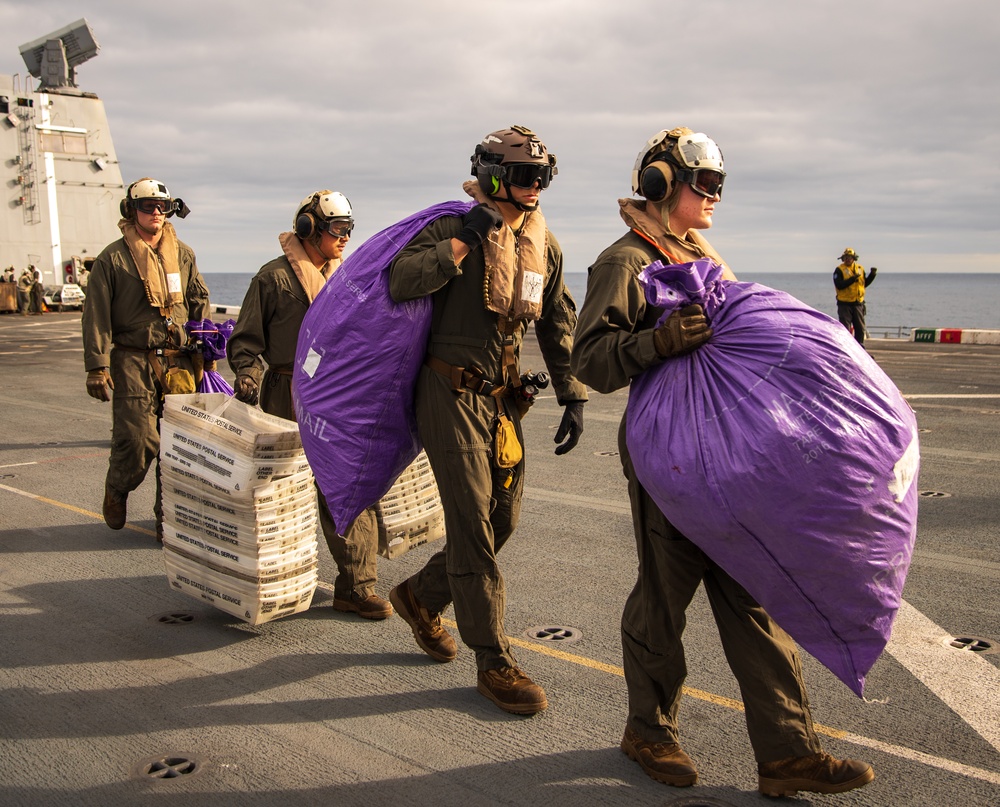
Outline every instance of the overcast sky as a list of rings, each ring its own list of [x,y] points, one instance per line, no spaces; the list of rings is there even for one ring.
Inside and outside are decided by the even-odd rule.
[[[558,157],[559,174],[541,199],[549,226],[563,245],[567,271],[583,271],[624,229],[615,200],[630,195],[630,170],[641,145],[660,129],[684,125],[715,138],[724,152],[728,183],[708,238],[738,274],[771,271],[831,272],[848,245],[881,271],[1000,272],[1000,12],[995,0],[706,0],[695,2],[628,0],[402,0],[338,2],[187,0],[145,4],[107,0],[0,0],[0,73],[26,73],[19,46],[86,17],[102,49],[97,57],[77,68],[77,85],[104,99],[125,182],[148,174],[162,181],[194,211],[177,229],[196,252],[202,272],[254,271],[279,252],[276,235],[289,227],[299,200],[318,188],[338,189],[352,200],[357,222],[353,243],[434,202],[462,198],[474,145],[487,133],[516,123],[532,127]]]

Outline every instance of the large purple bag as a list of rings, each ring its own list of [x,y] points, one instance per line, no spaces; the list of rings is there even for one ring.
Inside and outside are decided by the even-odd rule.
[[[430,297],[395,304],[388,290],[388,268],[396,254],[431,221],[444,216],[462,216],[472,207],[471,201],[442,203],[417,213],[371,237],[353,252],[325,285],[309,307],[300,330],[293,373],[293,396],[304,449],[337,528],[344,531],[364,509],[376,503],[420,451],[413,406],[414,386],[425,355],[431,315]]]
[[[688,355],[669,360],[632,380],[628,409],[627,443],[638,478],[669,520],[746,589],[793,638],[860,696],[866,675],[886,645],[899,604],[916,534],[918,453],[916,417],[893,383],[841,324],[784,293],[757,284],[721,281],[721,269],[708,259],[681,265],[651,264],[641,276],[649,303],[666,308],[663,317],[692,301],[703,304],[714,332],[709,342]]]

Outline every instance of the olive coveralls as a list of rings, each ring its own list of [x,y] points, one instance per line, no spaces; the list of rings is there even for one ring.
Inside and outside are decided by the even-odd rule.
[[[249,375],[260,388],[260,407],[267,413],[290,420],[296,420],[292,397],[292,371],[299,332],[310,302],[305,291],[286,257],[281,256],[264,265],[253,278],[241,306],[237,323],[227,343],[227,358],[235,375]],[[362,512],[343,535],[339,534],[324,498],[317,485],[320,523],[325,539],[338,568],[334,586],[336,598],[349,600],[353,592],[362,600],[373,594],[377,573],[378,529],[374,510],[370,508]]]
[[[25,315],[29,312],[31,300],[31,291],[33,284],[33,280],[26,269],[20,277],[17,284],[18,308],[20,314]]]
[[[158,457],[159,449],[159,418],[162,413],[162,387],[150,363],[148,353],[152,349],[179,346],[186,342],[185,323],[190,320],[202,320],[210,314],[209,292],[197,268],[194,251],[178,239],[178,258],[184,301],[172,306],[170,314],[179,336],[171,342],[166,323],[159,310],[149,304],[144,284],[123,238],[107,246],[93,264],[82,316],[82,329],[86,370],[108,367],[114,387],[112,399],[112,446],[106,485],[124,497],[141,484],[150,465],[156,460],[156,493],[154,512],[159,522],[162,516]]]
[[[624,607],[621,624],[625,675],[629,700],[628,726],[648,742],[679,742],[678,710],[687,669],[682,641],[687,609],[700,583],[704,583],[729,665],[739,683],[745,707],[749,735],[758,763],[815,753],[821,748],[814,730],[796,647],[790,638],[738,583],[670,523],[637,479],[625,441],[626,414],[622,419],[619,434],[619,448],[628,485],[638,554],[638,580]],[[605,250],[589,270],[587,291],[575,337],[572,366],[578,377],[604,394],[626,386],[632,378],[663,361],[654,349],[653,334],[662,309],[647,304],[637,275],[648,265],[665,257],[641,237],[631,231]],[[678,260],[691,261],[707,254],[694,242],[673,238],[672,251]]]
[[[504,628],[505,586],[496,557],[517,525],[523,488],[524,459],[514,469],[499,469],[493,458],[493,445],[499,404],[513,423],[523,446],[523,434],[512,398],[499,399],[467,390],[457,394],[448,378],[425,365],[420,371],[415,397],[418,432],[438,483],[445,515],[446,543],[408,583],[414,595],[428,611],[440,613],[452,602],[462,641],[475,651],[479,671],[516,666]],[[433,312],[427,353],[452,366],[477,369],[493,385],[502,385],[503,336],[498,327],[498,315],[484,307],[484,254],[478,246],[456,265],[450,241],[462,229],[462,217],[447,216],[430,223],[397,255],[390,267],[390,293],[397,303],[431,294]],[[562,252],[552,233],[547,233],[546,274],[540,318],[535,321],[535,333],[559,402],[586,400],[586,388],[572,376],[569,368],[573,329],[576,322],[575,306],[563,282]],[[511,338],[517,356],[528,323],[519,321]]]

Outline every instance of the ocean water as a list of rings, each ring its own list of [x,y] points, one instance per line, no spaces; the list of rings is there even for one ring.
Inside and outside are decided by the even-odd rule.
[[[907,336],[913,328],[953,328],[1000,329],[1000,274],[940,274],[880,272],[867,292],[868,327],[872,336]],[[835,292],[831,273],[762,273],[741,275],[740,280],[754,282],[787,292],[808,305],[836,318]],[[240,306],[253,273],[206,273],[205,277],[214,305]],[[566,273],[566,283],[578,306],[582,305],[586,290],[586,274],[581,272]]]

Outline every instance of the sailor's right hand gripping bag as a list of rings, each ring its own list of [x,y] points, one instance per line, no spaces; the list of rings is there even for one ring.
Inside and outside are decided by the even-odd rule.
[[[683,265],[652,264],[641,275],[649,303],[670,312],[691,303],[702,303],[714,333],[709,341],[690,354],[666,361],[632,380],[626,430],[627,443],[638,478],[668,519],[760,602],[780,626],[860,696],[866,675],[887,644],[910,562],[916,530],[919,453],[915,415],[893,383],[841,324],[783,292],[752,283],[722,281],[719,265],[704,259]]]

